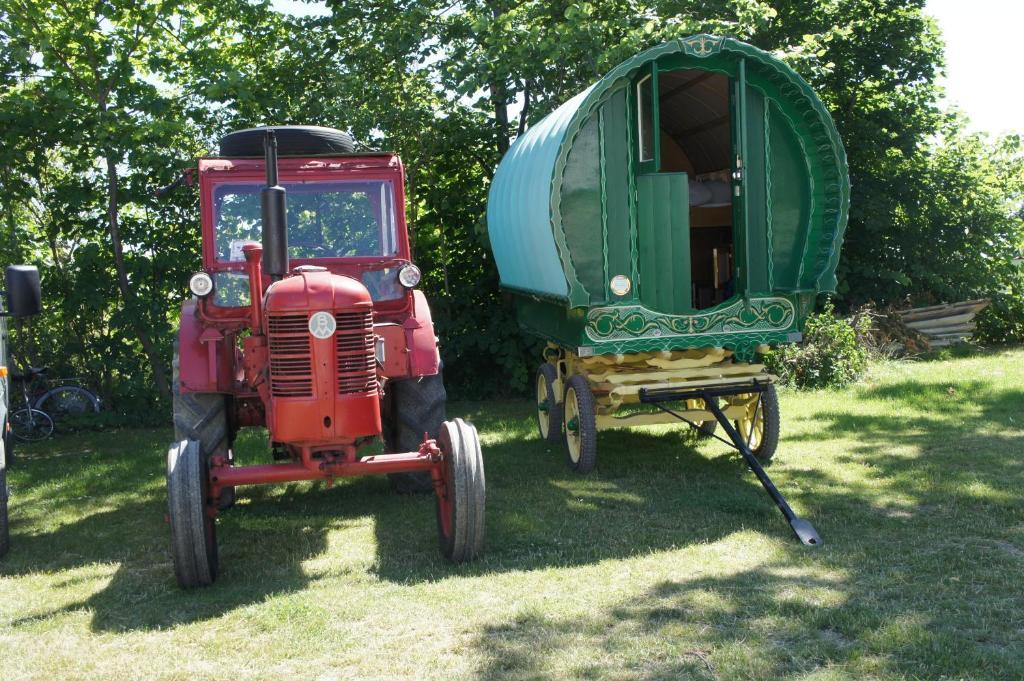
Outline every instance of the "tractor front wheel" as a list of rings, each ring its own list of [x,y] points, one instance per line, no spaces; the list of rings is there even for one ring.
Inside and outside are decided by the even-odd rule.
[[[169,447],[167,458],[167,485],[169,516],[172,540],[172,554],[176,577],[180,587],[187,588],[212,584],[217,577],[218,563],[215,522],[211,513],[212,505],[209,495],[207,459],[202,453],[200,443],[195,440],[182,440]]]
[[[459,418],[441,424],[438,441],[443,457],[441,478],[443,482],[437,492],[437,520],[441,552],[451,561],[458,563],[470,561],[482,552],[484,533],[486,488],[483,463],[478,434],[475,427]]]

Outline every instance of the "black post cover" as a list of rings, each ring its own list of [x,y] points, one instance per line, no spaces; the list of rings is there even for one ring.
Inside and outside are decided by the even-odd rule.
[[[35,266],[21,265],[11,265],[6,268],[5,278],[6,280],[7,312],[14,317],[25,317],[37,314],[41,311],[41,289],[39,273]]]

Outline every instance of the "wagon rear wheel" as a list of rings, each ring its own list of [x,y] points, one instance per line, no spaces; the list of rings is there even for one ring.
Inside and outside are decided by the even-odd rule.
[[[167,457],[167,485],[169,516],[172,540],[172,554],[177,580],[181,587],[188,588],[212,584],[217,577],[218,563],[215,522],[211,512],[207,475],[207,460],[201,450],[200,443],[195,440],[183,440],[170,446]]]
[[[486,489],[482,456],[478,435],[474,426],[456,417],[453,421],[444,421],[439,430],[438,443],[444,458],[442,465],[442,484],[437,491],[437,523],[441,550],[445,557],[457,563],[470,561],[482,552],[484,533]]]
[[[577,473],[589,473],[596,466],[596,417],[594,397],[587,380],[584,376],[578,374],[571,376],[567,382],[563,403],[565,443],[567,462],[570,468]]]
[[[562,416],[563,404],[556,399],[555,385],[557,378],[557,368],[552,364],[547,362],[540,365],[536,374],[536,394],[538,430],[542,440],[551,443],[556,443],[561,439],[562,431]]]
[[[739,395],[732,399],[736,402],[746,404],[746,414],[740,419],[734,421],[734,425],[756,458],[765,463],[773,458],[778,444],[780,425],[780,414],[776,389],[774,385],[769,385],[765,392]]]

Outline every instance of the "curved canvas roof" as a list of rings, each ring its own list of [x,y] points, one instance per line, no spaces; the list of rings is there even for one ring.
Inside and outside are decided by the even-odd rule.
[[[518,138],[500,163],[490,188],[487,215],[489,235],[503,287],[567,301],[573,307],[589,305],[590,297],[576,275],[571,255],[574,245],[567,243],[561,215],[563,171],[574,140],[587,121],[613,95],[629,85],[642,67],[661,58],[672,58],[677,67],[727,72],[726,64],[744,61],[750,85],[763,91],[790,121],[804,151],[810,183],[809,229],[820,233],[815,240],[807,239],[805,248],[814,249],[805,281],[819,290],[834,290],[834,274],[848,211],[849,183],[845,152],[830,115],[805,80],[784,63],[763,51],[734,39],[701,34],[668,42],[643,52],[620,64],[594,85],[570,99]]]

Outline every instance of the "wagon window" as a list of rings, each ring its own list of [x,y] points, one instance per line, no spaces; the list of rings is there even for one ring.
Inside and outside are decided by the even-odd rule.
[[[639,149],[640,161],[649,161],[654,160],[655,149],[654,144],[653,101],[653,80],[651,76],[647,75],[637,83],[637,110]]]

